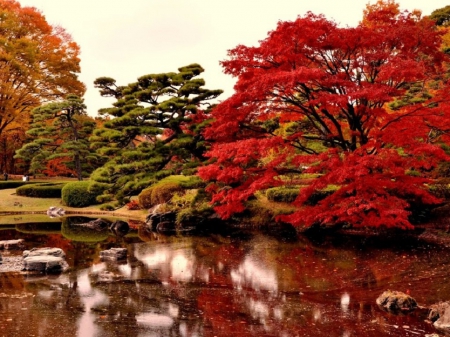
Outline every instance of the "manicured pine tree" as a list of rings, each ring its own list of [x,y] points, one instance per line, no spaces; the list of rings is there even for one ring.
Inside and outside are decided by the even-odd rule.
[[[30,172],[35,173],[46,173],[50,175],[71,173],[80,180],[86,176],[103,163],[99,155],[90,149],[89,139],[96,124],[94,120],[86,114],[85,106],[82,99],[75,95],[69,95],[64,101],[46,104],[37,108],[32,111],[32,122],[27,134],[31,141],[26,143],[22,148],[17,151],[16,157],[30,162]]]
[[[137,194],[143,189],[164,176],[183,173],[192,174],[205,159],[204,154],[207,147],[201,132],[209,120],[209,112],[213,106],[211,102],[221,94],[223,90],[211,90],[203,88],[205,81],[198,77],[204,70],[199,64],[192,64],[180,68],[175,72],[151,74],[140,77],[137,81],[126,86],[117,86],[114,79],[106,77],[99,78],[95,82],[96,87],[100,89],[100,95],[107,97],[112,97],[116,99],[112,107],[99,110],[100,114],[110,118],[105,122],[103,127],[94,131],[94,135],[91,139],[92,145],[100,155],[109,157],[109,161],[105,165],[94,172],[91,177],[94,183],[91,187],[103,191],[103,200],[115,198],[121,202],[129,196]]]

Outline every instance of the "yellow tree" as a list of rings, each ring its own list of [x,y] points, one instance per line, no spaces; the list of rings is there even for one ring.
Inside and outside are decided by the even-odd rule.
[[[43,103],[62,99],[70,93],[82,96],[85,90],[84,84],[77,79],[80,71],[79,47],[66,32],[63,28],[51,26],[37,9],[30,7],[22,7],[16,0],[0,0],[0,136],[7,131],[13,122],[21,122],[22,118],[26,118],[31,110]]]

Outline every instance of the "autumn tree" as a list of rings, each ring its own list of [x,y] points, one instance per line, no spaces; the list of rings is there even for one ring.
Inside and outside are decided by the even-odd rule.
[[[79,47],[61,27],[54,27],[47,23],[44,16],[37,9],[29,7],[21,7],[17,1],[11,0],[0,0],[0,137],[14,121],[22,123],[22,117],[27,115],[33,109],[42,103],[62,99],[71,92],[80,96],[84,93],[86,87],[78,80],[79,66]]]
[[[14,174],[23,173],[26,168],[25,162],[17,161],[14,157],[16,150],[20,149],[24,145],[26,141],[26,137],[25,133],[27,128],[27,123],[22,124],[16,123],[11,123],[6,132],[3,133],[0,137],[0,172],[6,172]]]
[[[448,96],[448,83],[441,77],[442,65],[448,58],[440,49],[442,34],[431,19],[422,17],[419,12],[400,11],[398,5],[392,1],[380,1],[366,8],[363,19],[356,27],[342,27],[320,15],[309,13],[292,22],[283,22],[255,47],[238,46],[229,51],[229,59],[222,62],[225,72],[237,78],[234,95],[217,106],[212,114],[215,119],[205,133],[206,138],[215,142],[208,155],[214,162],[200,170],[200,176],[209,181],[216,209],[224,219],[244,210],[247,198],[270,187],[292,185],[299,189],[299,195],[293,203],[297,210],[291,214],[280,218],[297,226],[336,225],[412,228],[409,216],[416,205],[431,205],[440,202],[427,189],[428,174],[440,161],[449,159],[439,145],[449,141],[450,115]],[[323,200],[313,200],[313,196],[332,186],[335,193],[322,193]],[[303,184],[301,173],[311,173],[309,184]]]
[[[93,186],[103,191],[105,195],[113,195],[120,201],[129,196],[137,193],[164,176],[183,172],[190,173],[204,160],[205,143],[200,131],[207,122],[209,110],[212,106],[210,101],[219,96],[223,91],[204,89],[205,81],[198,77],[204,70],[199,64],[192,64],[180,68],[175,72],[151,74],[140,77],[138,81],[125,86],[117,86],[113,78],[103,77],[96,80],[95,85],[103,96],[117,98],[112,107],[99,110],[100,114],[112,118],[104,122],[104,127],[96,130],[91,140],[98,153],[110,158],[107,164],[95,171],[91,178],[96,182]]]
[[[48,175],[74,175],[81,181],[84,175],[89,174],[103,163],[100,157],[90,148],[89,139],[96,125],[95,121],[87,115],[85,106],[82,99],[74,95],[70,95],[63,101],[50,103],[34,109],[32,113],[32,123],[30,129],[26,132],[32,141],[26,143],[17,153],[16,157],[30,162],[30,171],[34,173],[44,173]]]

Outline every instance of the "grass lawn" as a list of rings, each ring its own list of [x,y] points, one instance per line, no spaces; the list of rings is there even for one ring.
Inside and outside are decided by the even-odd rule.
[[[100,210],[100,205],[96,205],[83,208],[75,208],[63,206],[61,203],[61,199],[57,198],[33,198],[16,195],[15,187],[12,189],[8,189],[0,190],[0,215],[3,218],[2,214],[16,212],[46,212],[50,206],[62,207],[68,213],[87,214],[98,214],[114,216],[121,216],[139,219],[145,219],[147,212],[146,210],[137,210],[131,211],[124,207],[114,211],[104,211]]]

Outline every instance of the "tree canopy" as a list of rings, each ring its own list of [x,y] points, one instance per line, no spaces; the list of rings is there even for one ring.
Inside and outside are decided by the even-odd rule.
[[[49,25],[42,14],[34,8],[28,7],[21,7],[19,3],[13,0],[0,0],[0,135],[14,122],[42,103],[60,99],[71,93],[81,96],[85,90],[84,85],[78,80],[79,66],[79,47],[62,28]]]
[[[179,68],[176,72],[151,74],[140,77],[138,81],[125,86],[117,86],[114,79],[105,76],[94,81],[102,96],[113,97],[117,99],[112,108],[100,109],[100,114],[112,118],[104,122],[104,127],[96,130],[91,140],[95,149],[102,155],[109,156],[110,160],[105,166],[95,171],[92,177],[98,188],[104,190],[105,195],[113,195],[120,200],[137,193],[157,179],[173,173],[178,173],[185,169],[194,169],[205,159],[203,155],[205,150],[204,140],[200,132],[207,120],[209,111],[213,105],[210,101],[218,97],[223,92],[219,90],[204,89],[205,81],[198,77],[204,70],[199,64],[193,64]]]
[[[44,173],[48,175],[74,175],[80,180],[89,174],[102,163],[101,158],[90,148],[89,139],[96,125],[92,117],[87,116],[86,107],[81,99],[75,95],[69,95],[64,101],[49,103],[37,108],[32,111],[32,122],[27,134],[31,141],[27,142],[17,153],[16,157],[30,162],[30,172],[35,173]]]
[[[271,187],[291,185],[300,191],[294,203],[298,211],[279,218],[297,226],[326,225],[380,226],[412,228],[409,215],[415,204],[434,204],[440,201],[428,192],[429,173],[440,161],[449,159],[440,145],[447,142],[450,128],[450,114],[444,64],[449,59],[440,49],[442,32],[436,29],[433,21],[417,12],[400,11],[394,1],[379,1],[373,5],[368,5],[360,24],[355,27],[341,27],[321,15],[307,14],[294,21],[283,22],[255,47],[239,46],[229,51],[229,58],[222,63],[225,72],[237,78],[234,95],[217,106],[212,113],[214,120],[204,135],[214,144],[208,154],[213,163],[199,169],[201,177],[211,182],[209,189],[214,195],[213,200],[220,215],[225,218],[245,209],[245,201],[260,191]],[[334,192],[315,202],[310,201],[313,193],[334,187]],[[314,178],[307,184],[301,180],[303,172]]]

